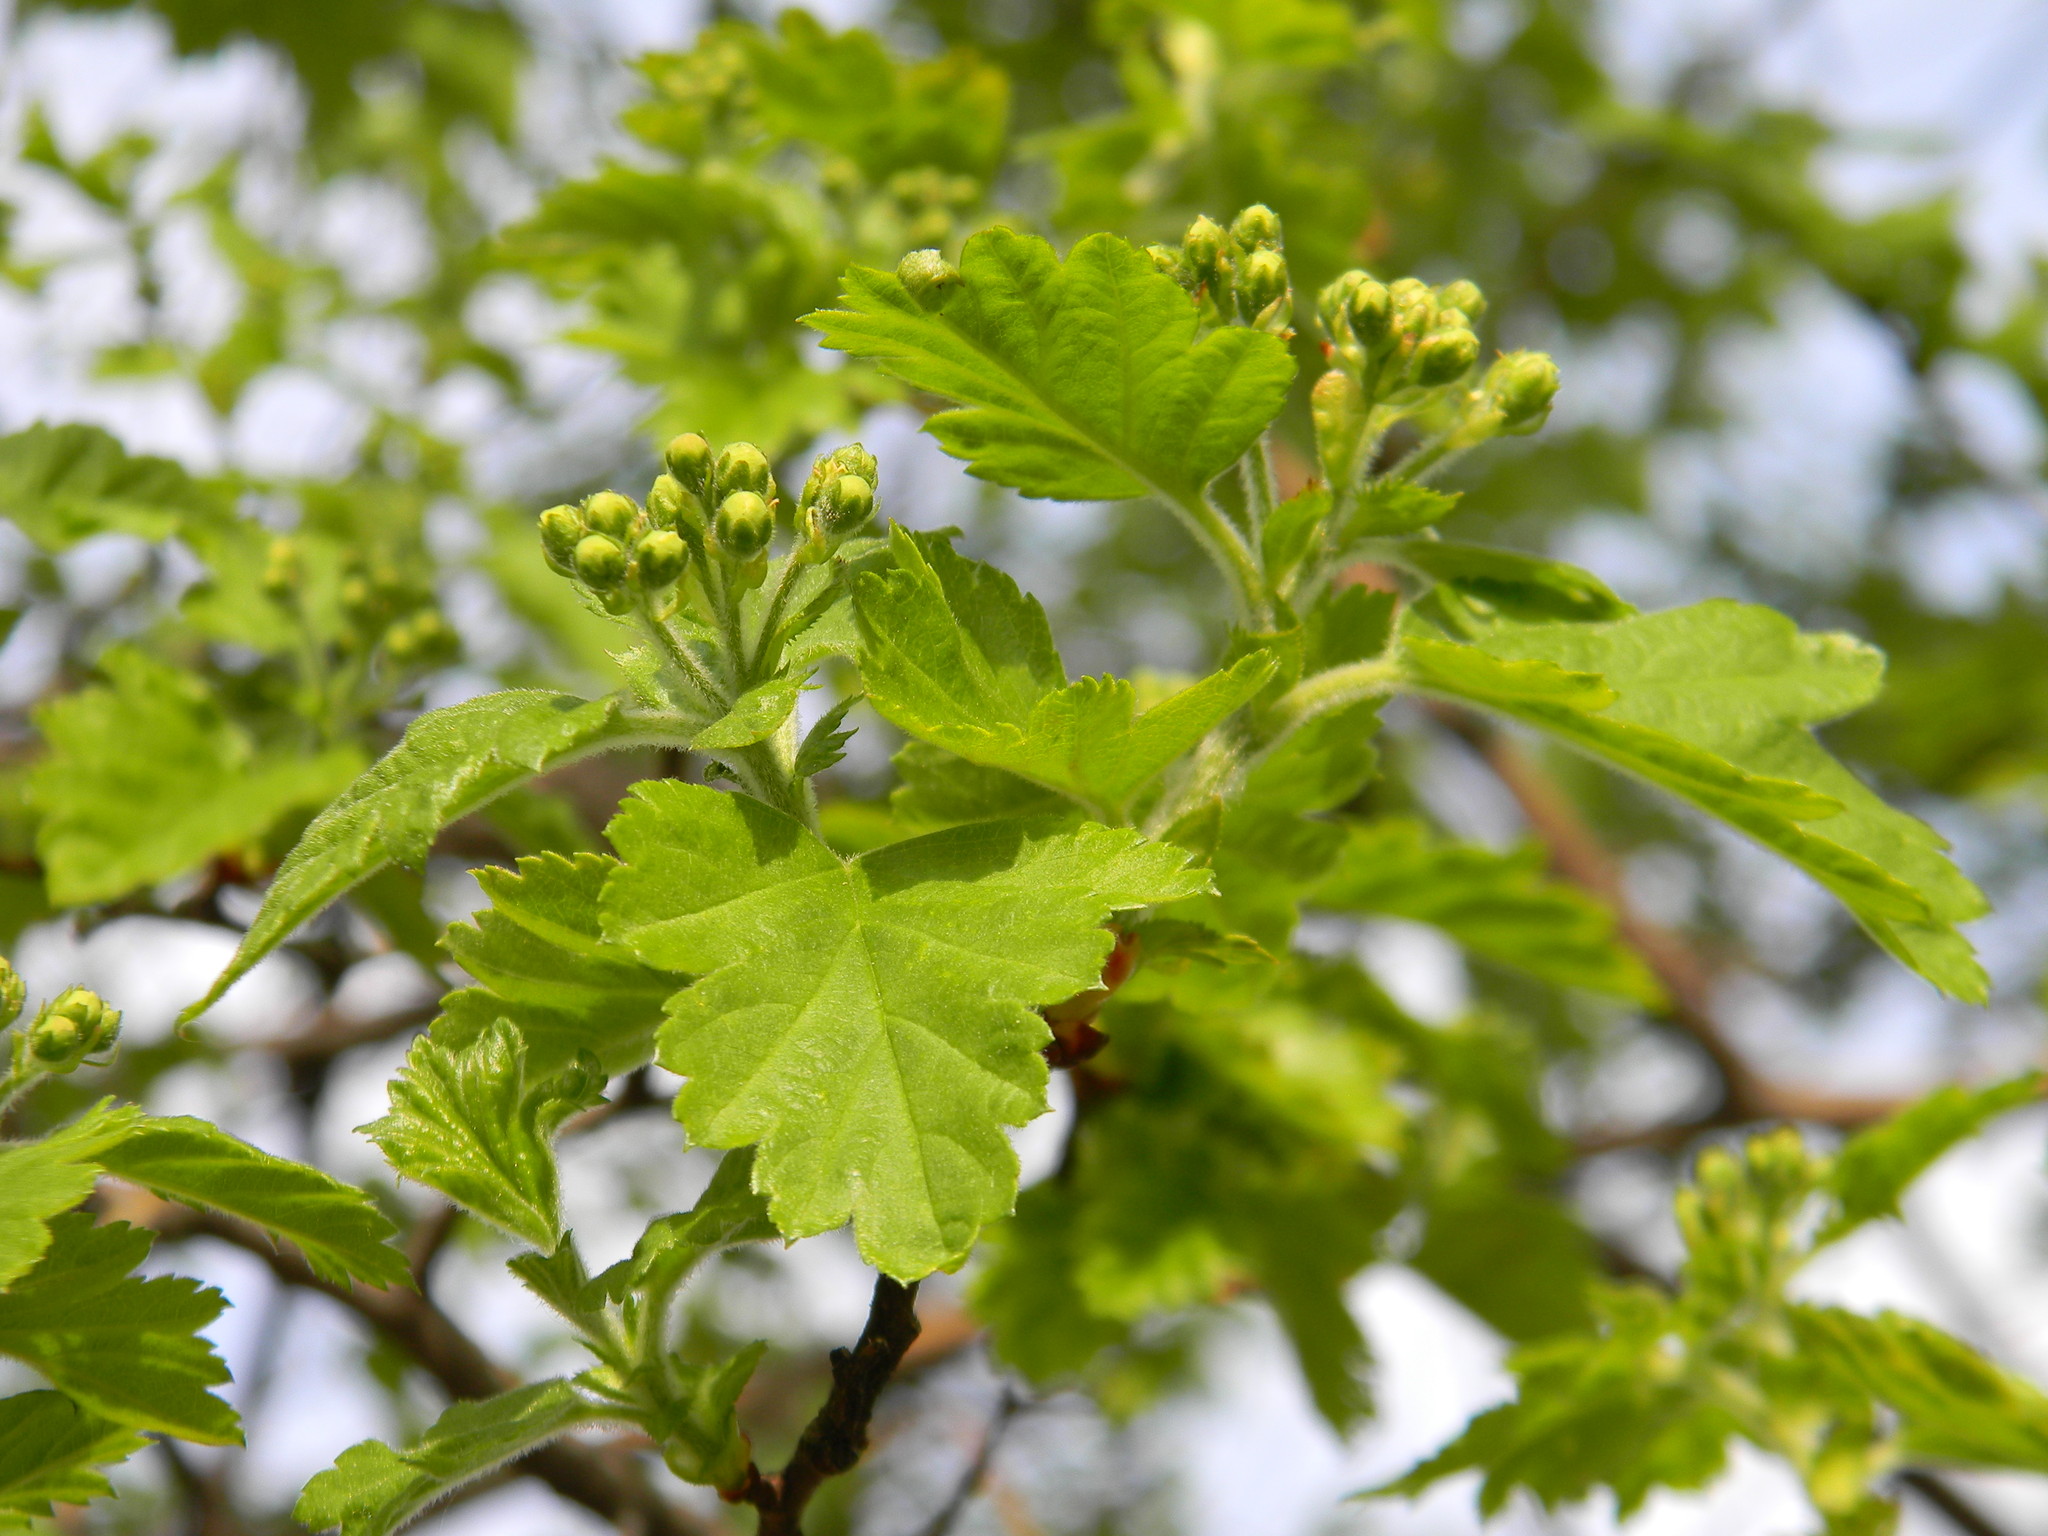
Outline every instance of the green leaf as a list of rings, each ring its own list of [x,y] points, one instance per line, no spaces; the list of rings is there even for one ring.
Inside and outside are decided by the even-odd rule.
[[[1389,480],[1373,483],[1361,493],[1343,532],[1342,542],[1347,543],[1361,538],[1394,536],[1412,533],[1441,520],[1455,510],[1461,494],[1444,492],[1403,480]]]
[[[1113,500],[1154,493],[1181,503],[1196,501],[1209,481],[1239,458],[1280,411],[1295,369],[1286,344],[1276,337],[1241,327],[1223,327],[1197,340],[1197,310],[1187,294],[1140,250],[1109,234],[1093,235],[1076,243],[1063,266],[1045,240],[997,227],[969,238],[959,262],[963,281],[938,313],[927,313],[892,274],[854,266],[844,277],[844,307],[806,317],[832,348],[866,358],[917,388],[964,404],[930,418],[926,428],[975,475],[1044,499]]]
[[[601,1100],[605,1077],[593,1056],[559,1074],[536,1079],[527,1072],[525,1045],[512,1025],[500,1019],[462,1050],[452,1049],[427,1035],[416,1040],[390,1090],[390,1114],[359,1129],[376,1142],[398,1174],[440,1191],[465,1208],[545,1252],[552,1252],[562,1240],[557,1170],[551,1144],[553,1133],[568,1116]]]
[[[891,532],[895,569],[861,576],[855,598],[863,634],[861,664],[864,686],[877,711],[908,734],[975,763],[1019,775],[1114,817],[1156,776],[1256,694],[1274,674],[1275,661],[1261,651],[1138,714],[1134,687],[1124,678],[1091,677],[1068,683],[1040,605],[998,569],[958,556],[943,536],[913,534],[899,526]]]
[[[448,930],[444,942],[447,952],[477,984],[449,994],[431,1033],[436,1043],[454,1052],[469,1048],[500,1018],[512,1022],[525,1044],[527,1073],[537,1079],[563,1070],[584,1050],[596,1056],[607,1074],[629,1071],[650,1061],[665,1001],[686,979],[642,964],[629,950],[603,939],[598,901],[605,878],[618,864],[613,858],[586,852],[569,859],[552,853],[518,860],[514,870],[484,866],[474,872],[492,906]]]
[[[1277,588],[1284,590],[1285,579],[1305,559],[1330,508],[1331,498],[1327,487],[1312,484],[1272,509],[1261,530],[1261,548],[1268,575]]]
[[[1031,1010],[1095,985],[1112,941],[1102,922],[1114,911],[1174,899],[1206,888],[1207,875],[1182,869],[1186,854],[1107,827],[1047,832],[1022,823],[985,823],[897,843],[846,863],[799,823],[753,800],[668,781],[638,785],[608,832],[626,862],[606,883],[605,931],[650,964],[700,975],[672,1000],[658,1059],[687,1078],[676,1112],[698,1144],[723,1148],[759,1143],[755,1184],[769,1194],[776,1226],[793,1238],[826,1231],[851,1218],[864,1258],[906,1281],[963,1259],[981,1226],[1010,1208],[1018,1164],[1002,1129],[1042,1111],[1048,1029]]]
[[[1851,1138],[1834,1158],[1824,1185],[1837,1201],[1837,1210],[1816,1238],[1816,1245],[1831,1242],[1870,1221],[1898,1215],[1898,1201],[1908,1186],[1948,1150],[1977,1133],[1989,1120],[2042,1097],[2048,1078],[2039,1072],[1974,1091],[1953,1085],[1943,1087],[1892,1118]]]
[[[1524,1180],[1513,1180],[1497,1167],[1483,1165],[1467,1175],[1429,1189],[1421,1202],[1426,1222],[1423,1240],[1407,1263],[1505,1337],[1519,1343],[1586,1327],[1591,1319],[1586,1296],[1599,1259],[1593,1242],[1551,1191]]]
[[[36,724],[51,748],[31,775],[30,796],[44,814],[36,840],[53,902],[66,907],[104,901],[184,872],[219,853],[247,849],[291,811],[325,802],[345,787],[363,764],[352,746],[313,752],[261,748],[225,712],[201,678],[124,645],[105,652],[98,665],[110,682],[60,697],[36,710]]]
[[[35,1266],[0,1297],[0,1353],[20,1360],[85,1407],[115,1422],[209,1444],[241,1443],[235,1411],[204,1389],[229,1380],[229,1373],[199,1330],[214,1321],[226,1303],[219,1292],[182,1277],[134,1278],[130,1272],[148,1255],[153,1235],[117,1222],[97,1227],[88,1213],[71,1211],[51,1221],[52,1243]]]
[[[92,425],[37,425],[0,439],[0,510],[42,548],[55,552],[100,533],[121,532],[156,541],[171,536],[189,521],[222,522],[230,516],[217,498],[201,487],[179,465],[162,458],[129,456],[114,437]]]
[[[1392,559],[1451,588],[1483,614],[1527,622],[1596,622],[1629,618],[1637,612],[1591,573],[1565,563],[1489,546],[1445,541],[1432,537],[1406,539],[1391,549]]]
[[[1405,640],[1406,665],[1416,686],[1483,705],[1538,727],[1597,758],[1677,794],[1789,859],[1834,893],[1882,946],[1945,991],[1967,1001],[1983,1001],[1989,985],[1958,925],[1988,910],[1980,893],[1944,856],[1945,843],[1931,828],[1885,804],[1821,746],[1809,729],[1866,704],[1880,686],[1883,662],[1876,652],[1844,634],[1802,634],[1779,613],[1724,600],[1610,623],[1497,626],[1472,645],[1451,645],[1416,633]]]
[[[149,1118],[117,1144],[100,1153],[99,1162],[108,1172],[173,1200],[243,1218],[296,1245],[316,1272],[338,1283],[352,1278],[375,1287],[410,1286],[406,1257],[387,1242],[397,1229],[365,1194],[314,1168],[267,1154],[197,1118]]]
[[[817,720],[803,738],[792,769],[793,774],[800,778],[812,777],[832,767],[843,759],[845,746],[855,729],[843,726],[846,715],[865,695],[853,692],[841,700]]]
[[[276,874],[261,907],[230,964],[205,996],[181,1016],[188,1021],[200,1015],[246,972],[330,902],[389,862],[418,866],[440,829],[513,786],[589,751],[626,746],[645,728],[622,716],[617,697],[592,701],[536,690],[510,690],[421,715],[407,730],[403,740],[315,818]]]
[[[522,1387],[489,1399],[451,1404],[418,1442],[400,1452],[377,1440],[364,1441],[342,1452],[333,1467],[309,1481],[293,1511],[294,1518],[311,1532],[340,1528],[343,1536],[388,1536],[458,1487],[576,1427],[609,1416],[581,1396],[567,1380],[552,1380]]]
[[[93,1190],[101,1154],[129,1134],[144,1117],[136,1107],[111,1108],[105,1100],[71,1124],[36,1142],[0,1145],[0,1292],[31,1268],[50,1245],[49,1219],[81,1203]]]
[[[0,1529],[9,1524],[9,1516],[50,1516],[52,1503],[83,1504],[113,1492],[106,1479],[93,1468],[120,1462],[150,1443],[132,1427],[97,1417],[58,1392],[37,1389],[0,1400]]]
[[[753,1188],[755,1157],[751,1147],[727,1152],[707,1189],[689,1212],[660,1218],[647,1227],[629,1259],[622,1261],[628,1288],[664,1291],[680,1283],[703,1259],[728,1247],[780,1237],[770,1216],[767,1198]]]
[[[756,685],[741,696],[727,713],[695,734],[690,744],[695,751],[736,750],[765,740],[776,732],[795,709],[805,679],[795,676],[784,676]]]
[[[1655,1005],[1662,990],[1641,960],[1617,938],[1612,913],[1576,890],[1545,878],[1543,850],[1531,844],[1511,854],[1435,839],[1420,822],[1404,818],[1388,818],[1352,826],[1338,863],[1307,898],[1316,906],[1347,913],[1379,913],[1438,926],[1475,954],[1518,968],[1557,985],[1583,987]]]

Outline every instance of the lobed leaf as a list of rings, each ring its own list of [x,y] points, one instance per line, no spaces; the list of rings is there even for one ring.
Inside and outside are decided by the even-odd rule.
[[[76,424],[52,426],[40,423],[0,439],[0,504],[7,518],[44,549],[58,551],[98,534],[118,531],[154,541],[171,536],[188,522],[217,523],[231,518],[220,499],[196,483],[184,469],[168,459],[129,455],[116,438],[98,427]]]
[[[756,801],[666,780],[638,785],[608,832],[626,862],[605,884],[605,931],[653,966],[698,974],[670,1003],[658,1060],[687,1078],[676,1113],[699,1145],[758,1146],[755,1185],[769,1195],[775,1224],[791,1238],[829,1230],[851,1217],[863,1257],[897,1279],[912,1280],[964,1258],[981,1226],[1010,1207],[1018,1164],[1002,1129],[1042,1112],[1046,1068],[1038,1052],[1050,1034],[1032,1010],[1095,985],[1112,941],[1102,922],[1114,911],[1174,899],[1206,888],[1207,874],[1185,870],[1186,854],[1103,826],[1056,832],[1024,823],[986,823],[904,841],[845,863],[800,823]]]
[[[74,1122],[37,1141],[0,1145],[0,1293],[33,1267],[50,1245],[50,1219],[81,1203],[93,1190],[102,1154],[131,1133],[144,1117],[135,1107],[113,1108],[104,1100]]]
[[[0,1529],[7,1529],[31,1516],[50,1517],[53,1503],[81,1505],[113,1492],[106,1478],[94,1469],[122,1461],[150,1443],[133,1427],[104,1419],[82,1408],[61,1392],[35,1390],[0,1399]]]

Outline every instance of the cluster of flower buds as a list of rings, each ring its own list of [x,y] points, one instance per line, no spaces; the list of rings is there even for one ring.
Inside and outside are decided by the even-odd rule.
[[[884,202],[897,219],[903,232],[899,243],[933,247],[950,239],[964,216],[982,201],[982,185],[972,176],[946,173],[934,165],[895,172],[881,188]]]
[[[1197,218],[1189,227],[1179,247],[1159,243],[1146,248],[1155,265],[1214,308],[1214,317],[1223,324],[1235,319],[1258,329],[1285,336],[1291,334],[1293,299],[1279,216],[1264,204],[1255,204],[1241,211],[1227,229],[1205,215]]]
[[[799,498],[798,510],[801,559],[814,563],[824,560],[872,521],[876,508],[877,463],[874,457],[857,442],[816,458]]]
[[[1412,277],[1384,285],[1362,270],[1346,272],[1322,290],[1317,301],[1329,357],[1354,378],[1375,383],[1374,394],[1387,395],[1404,388],[1431,389],[1454,383],[1465,375],[1479,358],[1480,345],[1472,325],[1484,311],[1485,299],[1475,284],[1463,279],[1435,289]]]
[[[67,1074],[90,1058],[113,1048],[118,1036],[121,1012],[108,1007],[95,992],[73,985],[45,1004],[26,1031],[27,1053],[41,1072]],[[9,1004],[18,1013],[21,1005],[18,992],[9,995]],[[19,989],[19,979],[9,966],[8,974]]]
[[[439,610],[431,587],[403,575],[392,561],[381,559],[365,564],[357,563],[344,572],[337,594],[341,611],[350,628],[342,640],[343,650],[360,655],[380,648],[391,664],[406,670],[430,668],[452,662],[461,652],[460,638]],[[282,535],[270,541],[261,585],[268,596],[281,603],[295,603],[305,586],[303,550],[299,539]]]

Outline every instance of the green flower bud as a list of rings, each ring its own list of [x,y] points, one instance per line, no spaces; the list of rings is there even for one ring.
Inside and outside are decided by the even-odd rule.
[[[574,556],[574,565],[577,575],[592,588],[614,588],[624,580],[627,572],[627,557],[621,545],[605,535],[593,533],[582,539],[577,545]]]
[[[714,536],[720,553],[733,561],[746,562],[765,551],[772,538],[774,525],[772,510],[762,496],[752,490],[741,490],[728,495],[719,505],[714,523]]]
[[[1182,244],[1183,258],[1190,272],[1202,283],[1214,282],[1222,266],[1228,236],[1221,226],[1205,215],[1197,218],[1188,228]]]
[[[1181,252],[1175,247],[1161,243],[1153,243],[1145,248],[1146,253],[1158,270],[1167,275],[1178,277],[1181,271]]]
[[[1454,381],[1471,368],[1479,354],[1479,339],[1468,329],[1458,328],[1430,332],[1418,342],[1410,366],[1415,382],[1426,387],[1432,387]]]
[[[1366,346],[1376,345],[1387,334],[1392,310],[1391,290],[1377,281],[1368,277],[1351,291],[1347,299],[1347,316],[1354,334]]]
[[[656,478],[647,494],[646,509],[650,523],[657,529],[675,527],[685,492],[681,484],[675,477],[664,473]]]
[[[428,608],[393,626],[385,636],[385,650],[391,660],[405,666],[430,665],[453,658],[460,650],[460,639],[439,612]]]
[[[964,280],[959,272],[936,248],[911,251],[898,263],[897,276],[916,302],[927,312],[935,312],[943,306],[953,291],[960,287]]]
[[[699,434],[693,432],[679,435],[672,439],[665,450],[664,459],[667,472],[687,488],[701,492],[711,460],[711,450],[706,440]]]
[[[20,1016],[26,1000],[26,986],[22,977],[4,957],[0,957],[0,1029],[10,1025]]]
[[[1504,432],[1523,436],[1539,429],[1546,420],[1559,387],[1559,374],[1555,363],[1548,355],[1530,351],[1518,351],[1500,356],[1487,371],[1483,387],[1488,398],[1501,415]]]
[[[1440,307],[1458,310],[1471,319],[1476,319],[1483,315],[1486,307],[1486,300],[1477,285],[1470,281],[1461,279],[1446,285],[1437,291],[1437,300]]]
[[[667,587],[682,575],[688,560],[688,548],[677,533],[667,530],[657,530],[644,536],[636,546],[634,574],[637,581],[645,589],[652,591]]]
[[[301,584],[303,573],[298,542],[292,538],[281,537],[271,540],[267,553],[266,566],[262,581],[264,591],[272,598],[281,600],[290,596]]]
[[[631,499],[619,493],[607,490],[595,493],[584,503],[584,524],[588,530],[620,542],[629,538],[639,511]]]
[[[354,622],[362,622],[374,615],[381,604],[375,588],[367,576],[359,572],[346,576],[340,586],[338,597],[344,613]]]
[[[1278,215],[1264,204],[1254,204],[1241,211],[1231,226],[1230,235],[1239,248],[1248,253],[1257,249],[1278,247],[1282,240],[1281,224]]]
[[[121,1015],[88,989],[74,986],[66,989],[42,1008],[28,1033],[28,1051],[48,1072],[68,1073],[97,1052],[110,1048],[117,1039]]]
[[[585,534],[581,518],[575,507],[562,505],[545,510],[539,517],[540,537],[545,557],[552,568],[564,575],[573,572],[576,546]]]
[[[822,557],[869,522],[875,511],[875,497],[870,483],[860,475],[840,475],[816,500],[806,513],[806,528],[812,543],[811,559]]]
[[[1405,337],[1417,337],[1435,328],[1435,298],[1427,286],[1415,278],[1403,278],[1388,286],[1393,329]]]
[[[1278,250],[1265,246],[1253,250],[1243,263],[1239,274],[1237,289],[1240,302],[1247,318],[1255,317],[1288,292],[1288,268],[1285,260]]]
[[[877,460],[860,444],[854,442],[815,459],[799,500],[799,509],[806,512],[843,475],[857,476],[872,485],[877,479],[878,469]]]
[[[714,474],[718,491],[723,497],[737,491],[749,491],[765,497],[769,495],[772,484],[772,473],[768,460],[758,447],[750,443],[741,442],[727,445],[717,456]]]

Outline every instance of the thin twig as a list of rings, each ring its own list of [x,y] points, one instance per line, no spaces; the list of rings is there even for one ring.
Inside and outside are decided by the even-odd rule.
[[[949,1498],[920,1531],[919,1536],[948,1536],[954,1524],[985,1483],[996,1451],[1015,1417],[1029,1405],[1029,1400],[1005,1383],[994,1411],[983,1433],[976,1454]]]
[[[1899,1473],[1898,1480],[1901,1485],[1912,1490],[1943,1515],[1963,1536],[2007,1536],[2006,1532],[1949,1484],[1933,1474],[1919,1469],[1908,1469]]]

